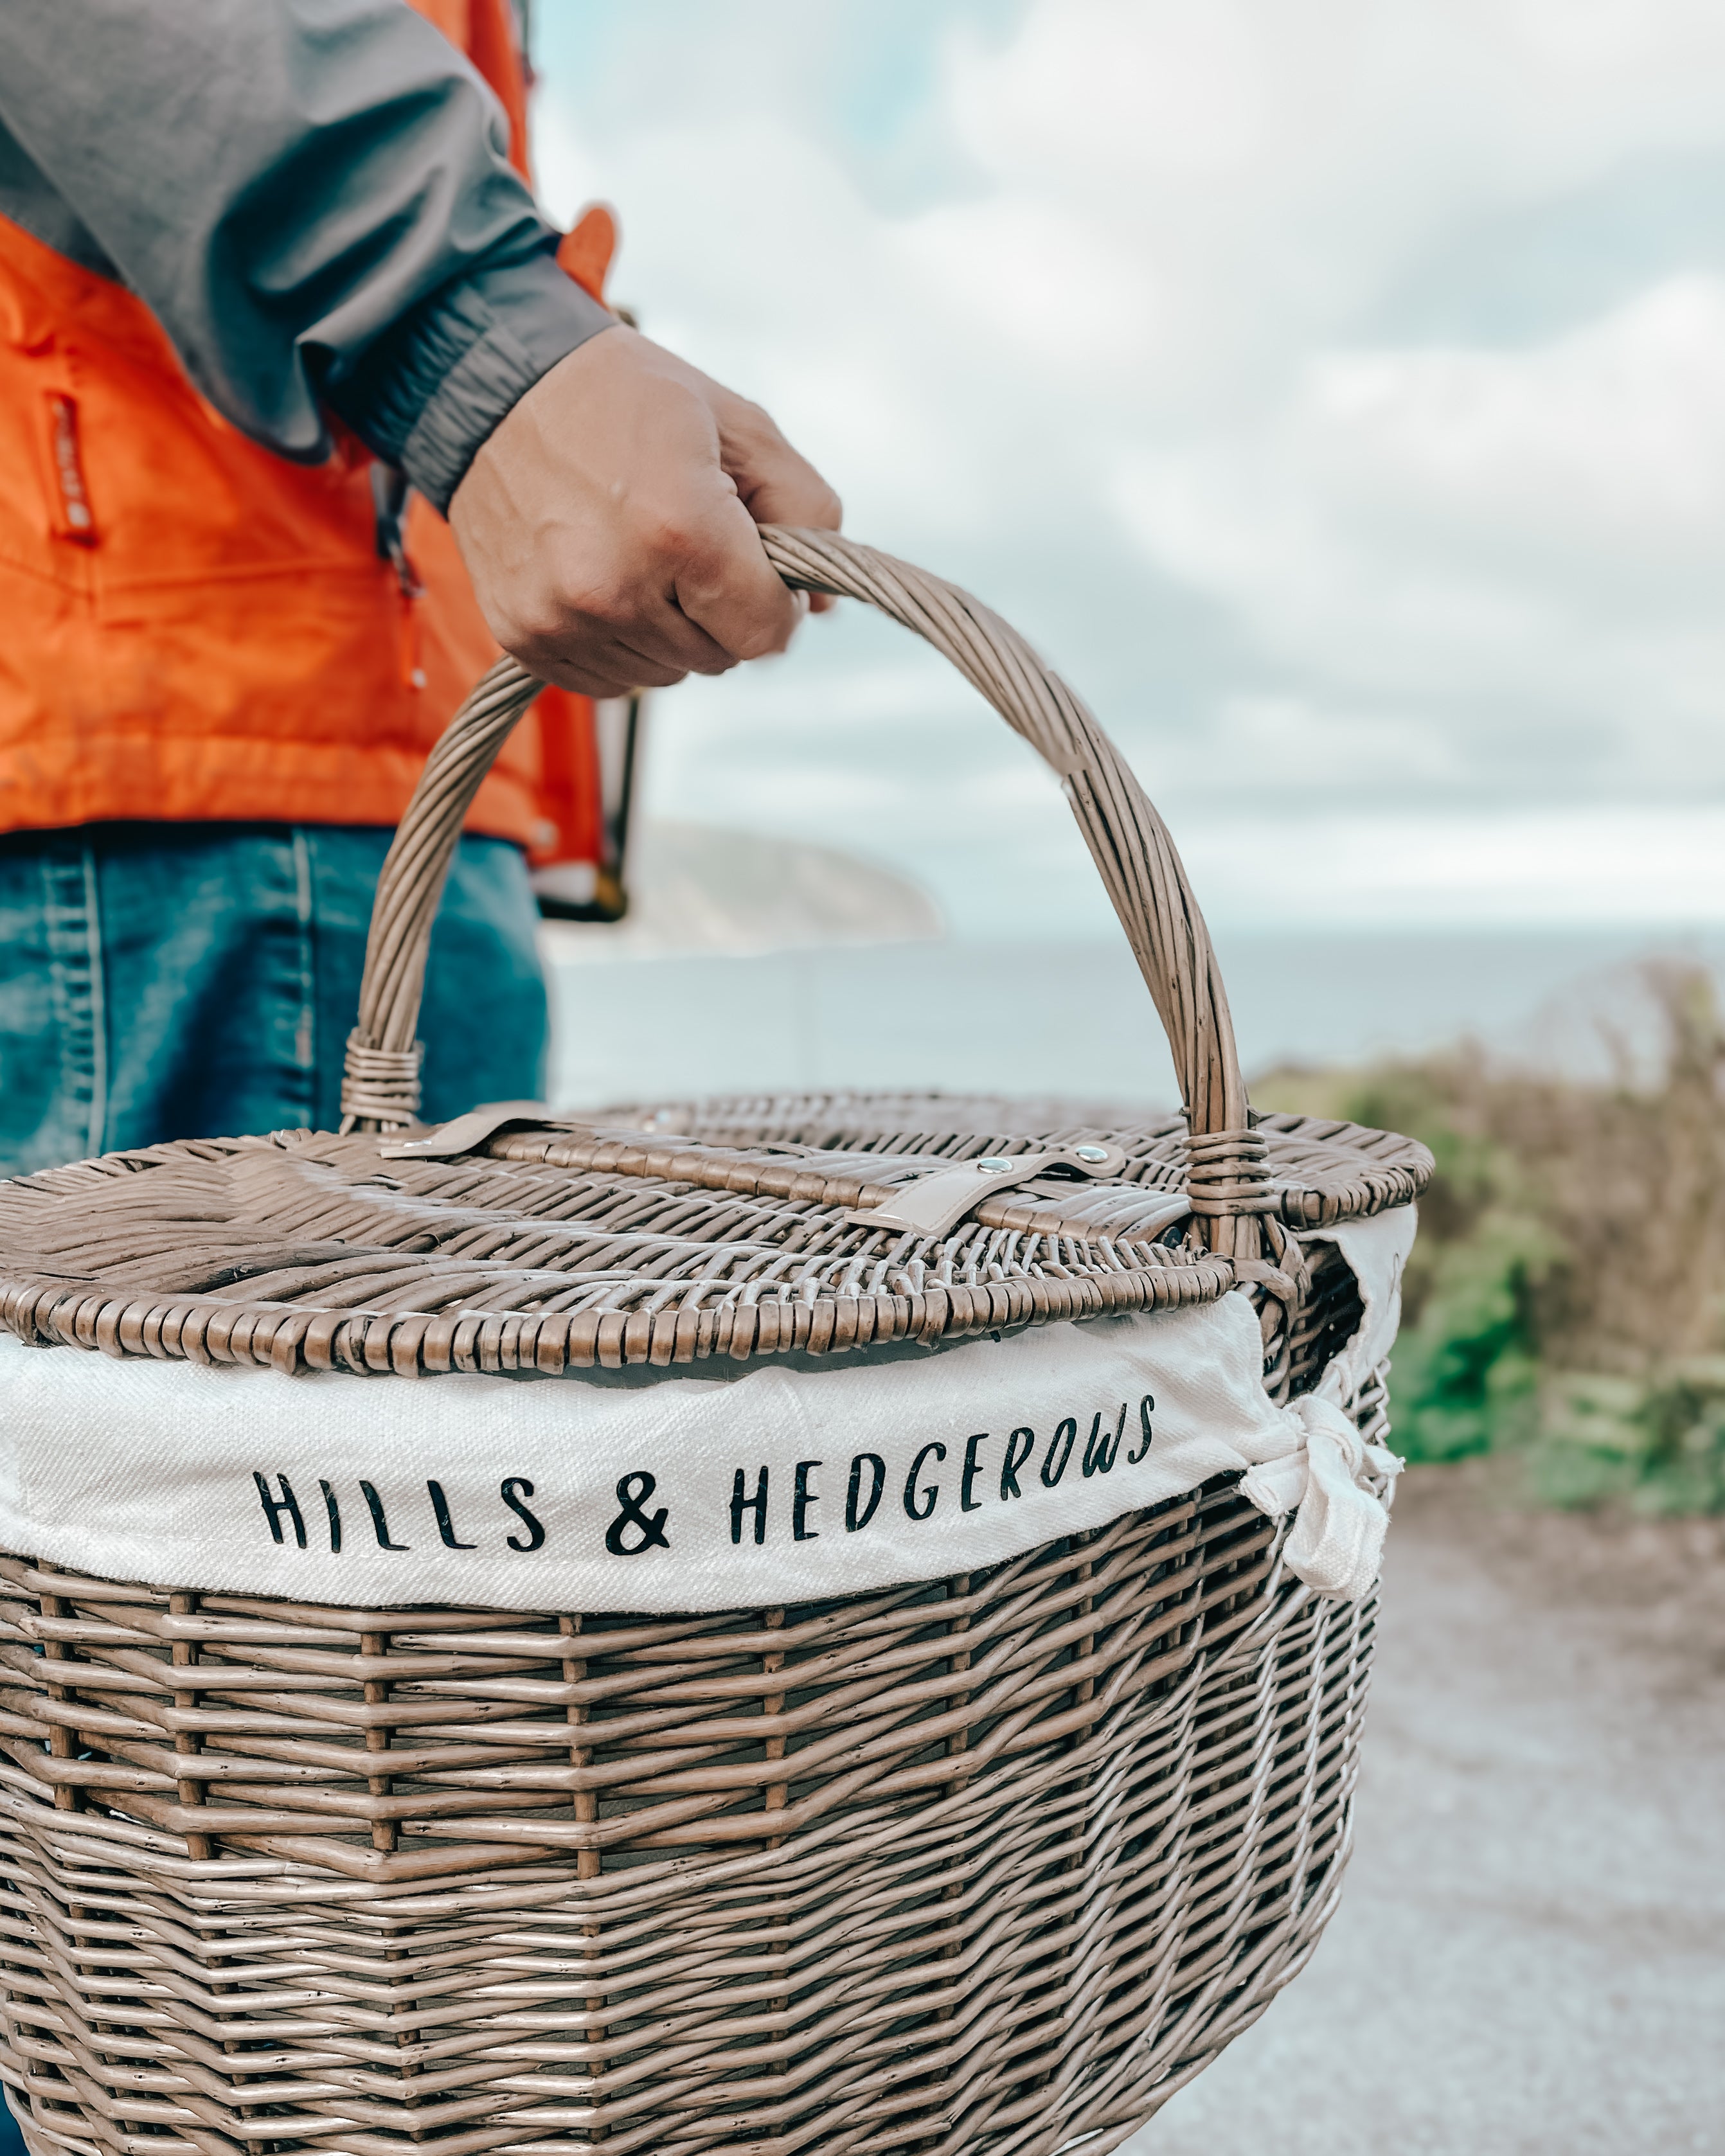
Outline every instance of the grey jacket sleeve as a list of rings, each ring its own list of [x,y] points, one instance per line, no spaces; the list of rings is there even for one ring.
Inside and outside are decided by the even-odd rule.
[[[6,0],[0,7],[0,211],[65,254],[131,286],[159,318],[198,388],[244,432],[289,458],[312,462],[327,453],[326,405],[442,508],[497,421],[548,367],[614,319],[554,264],[555,235],[506,160],[506,125],[498,103],[470,65],[403,0]]]

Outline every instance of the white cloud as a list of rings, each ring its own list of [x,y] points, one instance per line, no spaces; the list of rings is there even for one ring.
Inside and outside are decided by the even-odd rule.
[[[1717,923],[1725,920],[1725,808],[1599,808],[1434,815],[1411,811],[1373,819],[1332,814],[1306,819],[1291,833],[1287,820],[1251,817],[1200,823],[1185,836],[1182,854],[1198,887],[1226,894],[1216,918],[1227,926],[1407,927],[1425,922],[1551,927],[1569,923]],[[1322,862],[1323,876],[1315,883],[1300,866]]]
[[[1303,875],[1351,906],[1347,830],[1378,834],[1412,801],[1474,833],[1519,829],[1563,907],[1714,911],[1704,847],[1655,836],[1658,815],[1725,788],[1725,262],[1625,257],[1615,288],[1582,314],[1494,331],[1485,294],[1461,334],[1408,327],[1489,237],[1540,220],[1519,283],[1538,286],[1545,249],[1599,249],[1594,225],[1651,159],[1715,187],[1725,229],[1725,11],[1710,0],[1038,0],[992,38],[932,0],[927,93],[894,124],[926,143],[942,182],[885,208],[845,103],[859,31],[850,13],[747,0],[722,14],[658,2],[617,14],[598,64],[560,71],[552,28],[539,153],[546,190],[566,213],[589,192],[621,203],[626,241],[617,288],[656,334],[767,403],[846,494],[853,531],[972,583],[1058,658],[1220,875],[1211,835],[1322,791],[1337,821]],[[1023,788],[1022,752],[885,634],[815,630],[786,667],[665,700],[654,782],[666,813],[747,815],[923,867],[955,919],[1002,917],[1034,880],[1044,911],[1093,922],[1084,868],[1049,870],[1044,796]],[[1533,903],[1483,841],[1456,839],[1407,903],[1444,909]],[[1579,875],[1538,817],[1611,816],[1644,806],[1615,880]],[[907,14],[886,10],[875,36],[906,38]]]
[[[1657,286],[1598,323],[1529,350],[1332,352],[1312,362],[1287,399],[1241,430],[1142,454],[1122,475],[1121,499],[1149,554],[1161,567],[1228,606],[1256,644],[1331,690],[1445,702],[1453,747],[1486,783],[1502,764],[1507,713],[1525,752],[1566,752],[1563,785],[1588,779],[1635,787],[1725,783],[1725,630],[1717,598],[1725,581],[1725,281],[1692,276]]]

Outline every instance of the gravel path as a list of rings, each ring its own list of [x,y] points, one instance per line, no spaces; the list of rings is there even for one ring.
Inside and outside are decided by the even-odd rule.
[[[1129,2145],[1132,2156],[1646,2156],[1725,2149],[1725,1522],[1607,1523],[1574,1516],[1520,1514],[1497,1501],[1488,1469],[1411,1471],[1400,1492],[1387,1558],[1383,1635],[1367,1730],[1354,1855],[1341,1908],[1311,1966],[1259,2022]]]

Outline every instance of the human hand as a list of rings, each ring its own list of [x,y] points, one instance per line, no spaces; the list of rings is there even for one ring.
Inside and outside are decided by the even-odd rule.
[[[837,530],[843,511],[834,491],[787,442],[768,414],[624,326],[589,338],[547,373],[506,415],[479,451],[451,501],[449,517],[487,622],[500,644],[541,678],[596,697],[674,683],[691,671],[716,675],[742,660],[783,649],[806,605],[772,570],[754,527],[768,522]]]

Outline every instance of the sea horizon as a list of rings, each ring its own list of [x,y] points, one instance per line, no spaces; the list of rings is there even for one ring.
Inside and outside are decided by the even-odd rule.
[[[554,1029],[547,1097],[578,1109],[619,1100],[857,1085],[1068,1094],[1169,1104],[1178,1093],[1154,1012],[1124,939],[988,941],[949,936],[892,943],[835,942],[756,952],[671,953],[576,963],[547,947]],[[1645,971],[1651,964],[1701,965],[1725,984],[1725,927],[1635,924],[1548,928],[1509,925],[1220,930],[1214,934],[1243,1064],[1250,1075],[1286,1067],[1348,1067],[1471,1043],[1501,1060],[1587,1079],[1645,1070],[1656,1060],[1661,1029]]]

